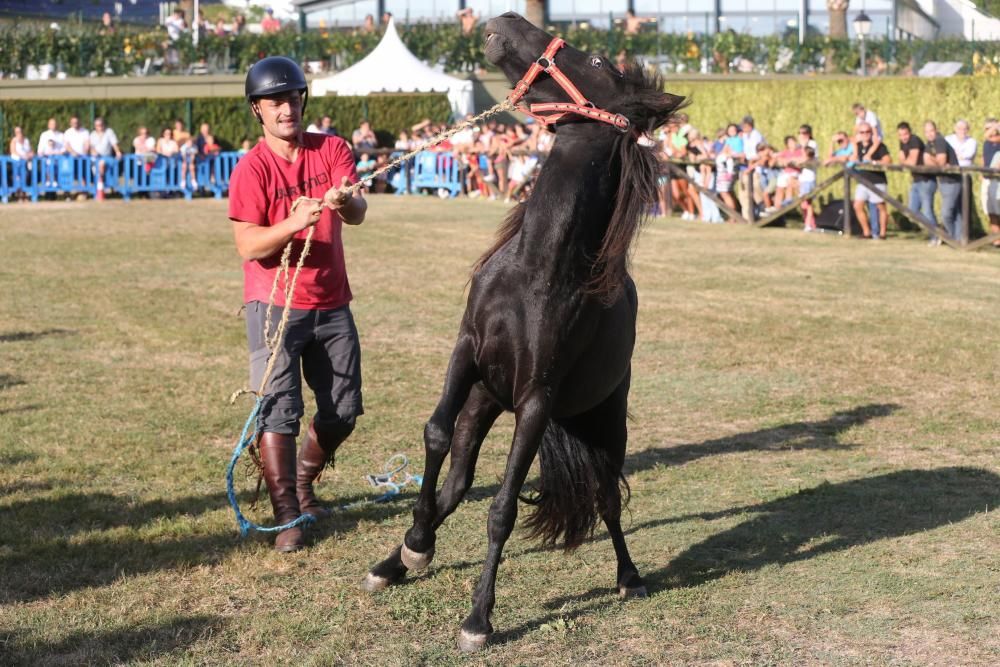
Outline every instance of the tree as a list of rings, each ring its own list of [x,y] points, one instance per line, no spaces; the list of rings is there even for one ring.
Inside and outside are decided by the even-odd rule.
[[[847,12],[849,5],[849,0],[827,0],[826,3],[830,21],[829,36],[835,39],[847,39]]]
[[[525,18],[531,23],[537,27],[544,29],[544,24],[546,12],[546,0],[525,0]]]

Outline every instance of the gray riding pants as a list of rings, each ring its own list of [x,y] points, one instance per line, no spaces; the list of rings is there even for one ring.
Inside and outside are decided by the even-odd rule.
[[[275,365],[264,392],[266,396],[258,418],[262,431],[298,436],[304,411],[302,384],[303,377],[315,396],[317,411],[315,419],[319,422],[353,424],[356,417],[363,414],[360,347],[358,333],[348,305],[332,310],[291,309],[282,346],[277,350]],[[246,304],[246,323],[249,348],[250,389],[257,390],[263,377],[270,352],[264,341],[264,329],[267,304],[256,301]],[[281,317],[281,308],[274,307],[271,316],[271,332],[276,331]]]

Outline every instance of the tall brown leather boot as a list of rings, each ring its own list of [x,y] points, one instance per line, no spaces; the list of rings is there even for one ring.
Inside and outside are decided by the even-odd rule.
[[[266,432],[261,435],[260,452],[264,476],[268,489],[277,526],[288,523],[298,518],[301,514],[296,489],[296,442],[293,436]],[[302,549],[305,545],[305,541],[303,529],[299,526],[277,533],[274,548],[280,552],[290,552]]]
[[[334,453],[339,445],[348,437],[353,429],[353,424],[344,423],[334,426],[325,426],[317,429],[315,419],[310,424],[299,451],[297,467],[297,495],[301,511],[312,515],[318,519],[330,517],[331,511],[321,506],[314,493],[313,484],[327,464],[333,465]]]

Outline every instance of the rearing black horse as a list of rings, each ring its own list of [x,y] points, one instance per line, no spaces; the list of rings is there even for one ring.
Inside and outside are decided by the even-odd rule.
[[[637,137],[664,124],[684,98],[664,93],[662,80],[635,63],[621,72],[605,59],[565,46],[518,15],[510,12],[487,22],[485,54],[513,82],[532,79],[514,90],[538,110],[558,111],[550,105],[574,96],[577,110],[556,121],[557,138],[528,202],[514,208],[474,271],[467,306],[439,402],[424,431],[426,458],[423,484],[404,543],[368,573],[362,587],[374,592],[431,563],[437,530],[471,487],[481,442],[504,410],[515,412],[515,431],[502,484],[491,506],[488,521],[489,546],[469,617],[462,624],[459,645],[464,652],[482,648],[493,630],[489,619],[495,602],[495,580],[503,546],[514,528],[519,495],[536,454],[540,457],[540,483],[536,494],[523,500],[535,506],[526,523],[532,535],[573,549],[592,533],[599,518],[605,521],[618,561],[617,582],[621,596],[645,596],[644,584],[626,548],[619,518],[629,490],[622,474],[627,439],[626,414],[637,307],[636,289],[626,269],[630,247],[649,206],[656,200],[658,168],[652,151],[637,144]],[[450,451],[450,468],[440,492],[435,493],[442,463]]]

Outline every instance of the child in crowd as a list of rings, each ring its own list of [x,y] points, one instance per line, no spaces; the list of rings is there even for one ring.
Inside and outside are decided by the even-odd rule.
[[[180,147],[181,163],[181,184],[186,186],[188,177],[190,177],[192,189],[198,189],[199,185],[197,180],[195,164],[195,160],[198,152],[194,137],[189,134],[185,139]]]
[[[734,124],[729,124],[726,129],[726,134],[721,151],[716,156],[716,189],[725,203],[730,209],[737,209],[737,203],[732,193],[733,183],[735,179],[736,159],[743,157],[744,151],[743,142],[739,134],[739,128]]]
[[[371,159],[368,153],[362,153],[356,165],[356,170],[359,178],[366,190],[371,188],[372,184],[370,177],[375,168],[376,163],[375,160]]]
[[[789,201],[798,196],[799,176],[805,155],[793,136],[786,136],[784,140],[784,149],[777,154],[777,162],[781,169],[777,179],[773,209],[784,205]]]

